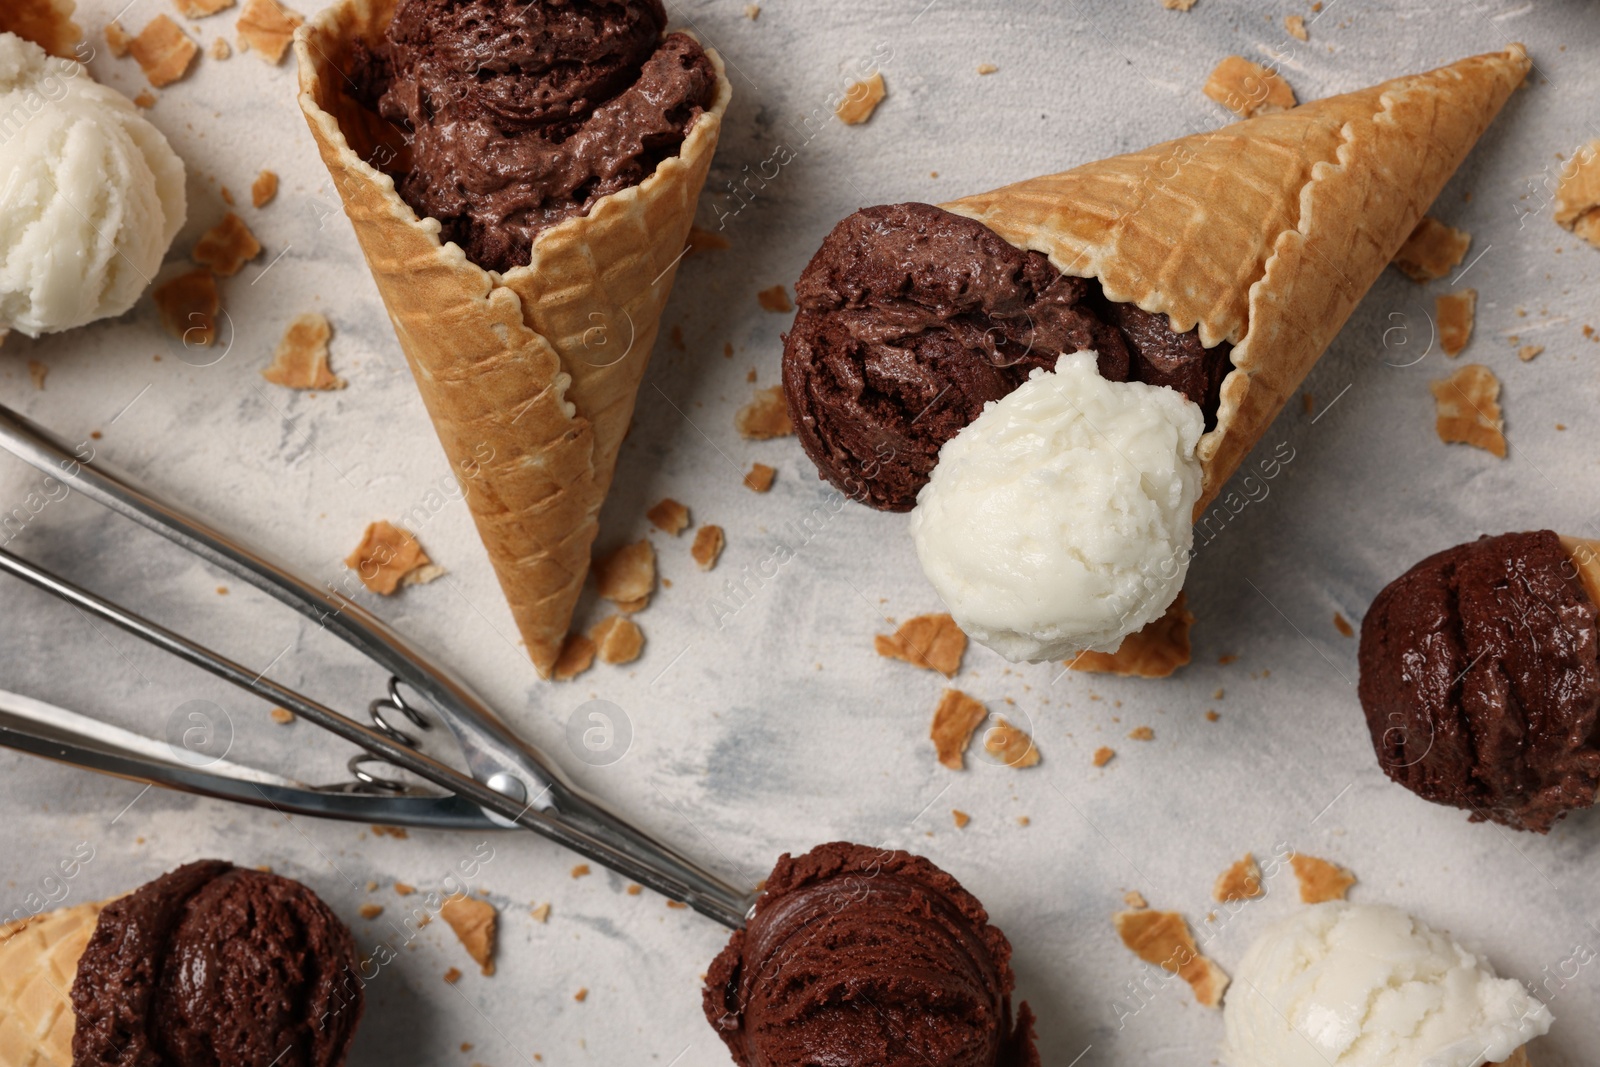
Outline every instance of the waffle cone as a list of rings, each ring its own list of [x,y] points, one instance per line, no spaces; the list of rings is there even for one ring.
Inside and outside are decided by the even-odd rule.
[[[95,929],[105,902],[77,905],[0,927],[0,1067],[71,1067],[73,1059],[71,1046],[75,1019],[69,996],[79,961]]]
[[[1107,298],[1169,316],[1174,330],[1198,329],[1205,346],[1231,341],[1233,369],[1223,383],[1216,427],[1201,438],[1197,451],[1204,472],[1197,519],[1244,460],[1531,66],[1521,45],[1428,72],[1271,114],[943,205],[983,223],[1017,247],[1044,252],[1064,274],[1099,279]]]
[[[714,150],[732,90],[718,56],[708,50],[720,81],[716,100],[691,129],[677,156],[666,160],[640,185],[600,199],[586,216],[566,220],[536,238],[530,265],[502,275],[480,269],[454,244],[441,244],[438,220],[418,218],[386,174],[366,161],[404,154],[401,133],[345,95],[353,43],[380,39],[398,0],[340,0],[303,25],[295,36],[302,109],[344,204],[442,445],[453,466],[528,651],[542,676],[550,676],[587,573],[599,516]]]

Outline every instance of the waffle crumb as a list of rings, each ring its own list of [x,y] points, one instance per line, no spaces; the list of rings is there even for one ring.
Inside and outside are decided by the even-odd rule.
[[[403,897],[411,895],[415,893],[415,888],[407,883],[396,882],[393,886],[394,893]]]
[[[929,614],[910,619],[901,625],[893,636],[876,635],[874,639],[875,652],[881,657],[896,659],[921,668],[937,671],[949,678],[958,673],[968,642],[967,636],[956,624],[950,614]]]
[[[1284,22],[1285,30],[1293,37],[1300,41],[1305,42],[1309,40],[1309,36],[1303,16],[1297,15],[1285,16]]]
[[[275,0],[247,0],[238,18],[236,29],[242,42],[247,42],[250,48],[274,66],[280,63],[293,38],[294,32],[304,21],[303,16],[283,6]]]
[[[214,38],[208,50],[208,54],[215,60],[222,61],[229,59],[232,54],[232,48],[226,39],[221,36]]]
[[[674,536],[680,535],[689,524],[689,511],[686,506],[671,498],[665,498],[647,511],[646,516],[655,527]]]
[[[1343,636],[1347,638],[1354,638],[1354,629],[1351,623],[1339,612],[1335,612],[1333,618],[1333,623],[1337,631]]]
[[[1131,890],[1126,892],[1123,899],[1126,906],[1131,909],[1138,910],[1142,910],[1149,907],[1148,903],[1142,894],[1135,890]]]
[[[747,439],[758,440],[767,440],[794,434],[794,429],[788,413],[781,385],[775,385],[764,389],[757,390],[752,401],[737,412],[735,423],[740,434]]]
[[[1441,347],[1447,355],[1453,358],[1461,353],[1469,343],[1473,328],[1477,294],[1475,289],[1465,289],[1441,295],[1436,298],[1436,319]]]
[[[280,725],[286,725],[292,723],[296,720],[295,714],[287,709],[280,707],[275,707],[270,710],[269,714],[272,721]]]
[[[1220,721],[1220,714],[1214,710],[1207,710],[1205,717],[1208,722],[1214,723]]]
[[[596,561],[593,567],[597,591],[602,598],[613,601],[628,614],[643,609],[654,590],[656,575],[656,560],[653,547],[646,539],[635,543],[623,546]]]
[[[587,987],[581,987],[574,995],[574,1000],[580,1003],[584,1002],[588,996],[588,991]]]
[[[751,3],[744,6],[744,14],[747,19],[754,21],[758,19],[761,13],[761,7],[757,4]]]
[[[1238,902],[1265,896],[1260,868],[1251,853],[1247,853],[1243,858],[1235,862],[1217,878],[1213,891],[1213,900],[1223,903]]]
[[[1464,443],[1484,450],[1500,458],[1507,455],[1507,443],[1504,433],[1503,413],[1498,401],[1501,386],[1499,381],[1486,366],[1469,363],[1447,378],[1434,381],[1430,387],[1436,402],[1436,432],[1443,443]]]
[[[365,587],[379,595],[388,596],[394,593],[408,574],[430,564],[429,557],[410,533],[384,520],[369,523],[360,545],[345,559],[346,566],[355,571]]]
[[[1155,737],[1153,729],[1148,726],[1138,726],[1127,735],[1130,740],[1145,742],[1153,741]]]
[[[946,689],[934,713],[930,733],[939,763],[952,770],[964,770],[964,754],[976,729],[988,715],[987,710],[983,704],[960,690]]]
[[[1066,664],[1075,671],[1133,677],[1156,678],[1167,677],[1190,662],[1192,654],[1190,632],[1196,617],[1186,609],[1186,594],[1181,591],[1162,616],[1135,633],[1128,635],[1114,653],[1081,652]]]
[[[1005,765],[1017,769],[1033,767],[1040,762],[1040,754],[1030,735],[1010,723],[1003,717],[997,717],[997,724],[986,733],[984,743],[985,751],[1001,760]]]
[[[279,185],[279,179],[276,173],[270,170],[261,170],[252,184],[251,191],[252,205],[258,209],[263,208],[275,198]]]
[[[1098,768],[1102,768],[1108,764],[1115,756],[1114,750],[1108,747],[1100,747],[1094,753],[1092,759],[1093,765]]]
[[[197,19],[215,14],[230,7],[234,6],[235,0],[174,0],[175,7],[186,17],[192,19]]]
[[[1297,103],[1292,89],[1277,73],[1238,55],[1232,55],[1223,59],[1212,71],[1203,87],[1204,94],[1243,118],[1287,110],[1294,107]]]
[[[1544,351],[1544,346],[1534,345],[1524,345],[1519,348],[1517,353],[1519,358],[1522,362],[1530,362],[1538,356]]]
[[[977,74],[981,76],[987,76],[999,72],[999,67],[992,63],[980,63],[976,69]]]
[[[157,15],[138,35],[126,41],[128,51],[136,61],[152,86],[160,88],[184,78],[200,49],[168,15]]]
[[[571,870],[570,874],[573,879],[578,879],[590,875],[592,872],[590,867],[587,863],[575,865]]]
[[[533,919],[540,923],[547,923],[551,912],[551,904],[547,902],[539,904],[531,910],[530,914]]]
[[[497,914],[493,905],[483,900],[465,896],[454,896],[444,902],[439,912],[485,977],[495,974],[494,956]]]
[[[322,391],[343,389],[348,384],[345,380],[333,374],[329,366],[329,343],[332,331],[328,319],[319,313],[306,313],[293,320],[277,346],[272,363],[261,372],[263,378],[274,384],[293,389]]]
[[[692,255],[705,252],[726,250],[731,247],[731,242],[719,232],[707,230],[697,226],[692,226],[687,237],[686,246]]]
[[[743,483],[746,487],[757,493],[765,493],[770,491],[775,479],[776,469],[761,463],[753,463],[751,469],[744,478]]]
[[[457,967],[450,967],[443,976],[444,983],[453,985],[460,981],[462,973]]]
[[[1442,277],[1459,265],[1470,246],[1471,236],[1466,232],[1452,227],[1430,216],[1425,216],[1417,225],[1392,260],[1394,266],[1416,282],[1422,283]]]
[[[229,211],[218,224],[201,236],[193,251],[193,257],[196,262],[209,268],[220,277],[230,277],[238,273],[245,263],[257,257],[262,252],[262,247],[241,217]]]
[[[1182,12],[1186,12],[1194,7],[1196,0],[1163,0],[1164,7],[1168,10],[1173,10]]]
[[[406,828],[399,826],[375,824],[370,827],[372,834],[376,837],[388,837],[399,840],[407,839],[409,834]]]
[[[1313,394],[1309,392],[1303,392],[1301,395],[1302,408],[1304,415],[1310,415],[1314,413],[1315,409],[1315,399]]]
[[[643,890],[642,885],[635,883],[630,883],[626,888],[625,892],[631,896],[640,896]]]
[[[958,829],[963,829],[970,823],[971,819],[970,815],[965,812],[958,809],[952,809],[952,816],[954,824]]]
[[[569,681],[588,671],[593,665],[597,652],[596,644],[587,636],[580,633],[570,633],[566,637],[552,670],[552,679],[562,682]]]
[[[1600,247],[1600,139],[1576,151],[1562,166],[1554,204],[1554,218],[1556,222],[1596,247]]]
[[[703,525],[697,530],[691,550],[691,557],[702,570],[709,571],[715,567],[725,546],[725,533],[721,526],[714,525]]]
[[[1177,975],[1189,984],[1198,1002],[1204,1006],[1214,1008],[1219,1006],[1230,978],[1215,963],[1201,955],[1183,917],[1177,913],[1139,909],[1117,913],[1112,920],[1122,942],[1141,959]]]
[[[27,367],[30,379],[36,390],[44,391],[46,378],[48,374],[48,367],[40,361],[34,360],[28,360]]]
[[[127,33],[118,21],[114,20],[106,25],[103,32],[109,50],[114,57],[119,58],[125,57],[130,53],[133,36]]]
[[[200,268],[175,277],[163,283],[154,290],[152,297],[167,332],[187,345],[211,346],[217,337],[217,318],[221,303],[214,276],[208,269]]]
[[[857,125],[867,122],[886,96],[886,87],[882,72],[873,74],[871,78],[852,84],[847,90],[845,96],[836,107],[836,116],[847,125]]]
[[[1298,882],[1301,902],[1308,904],[1345,900],[1348,889],[1358,881],[1351,872],[1328,861],[1300,854],[1291,855],[1290,861]]]
[[[624,615],[614,615],[603,620],[592,629],[589,635],[596,647],[598,656],[602,662],[613,665],[623,665],[635,661],[642,652],[644,637],[638,625]]]
[[[779,284],[760,291],[757,295],[758,302],[763,309],[775,313],[787,313],[793,310],[793,306],[787,291],[783,285]]]
[[[361,905],[358,911],[360,917],[367,920],[372,920],[382,915],[384,909],[382,905],[371,903]]]
[[[145,109],[151,109],[157,102],[157,97],[150,90],[146,89],[140,91],[137,95],[133,97],[133,103],[138,107]]]

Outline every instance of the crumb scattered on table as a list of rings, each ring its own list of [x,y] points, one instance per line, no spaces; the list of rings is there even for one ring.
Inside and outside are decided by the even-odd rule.
[[[1248,853],[1233,864],[1218,877],[1213,888],[1213,897],[1217,902],[1228,903],[1258,898],[1265,895],[1260,868],[1252,854]]]
[[[493,905],[481,899],[465,896],[453,896],[440,906],[440,915],[451,928],[470,956],[479,966],[484,977],[495,974],[494,955],[497,915]]]
[[[295,29],[303,23],[303,17],[274,0],[246,0],[235,27],[241,40],[271,64],[279,64],[292,41]]]
[[[963,829],[970,823],[971,819],[970,815],[965,812],[958,809],[952,809],[952,816],[954,824],[958,829]]]
[[[1153,741],[1155,737],[1153,729],[1148,726],[1139,726],[1134,729],[1127,735],[1130,740],[1145,742]]]
[[[1303,15],[1291,15],[1285,17],[1284,23],[1285,29],[1291,36],[1303,42],[1308,41],[1309,37]]]
[[[915,666],[939,672],[952,678],[959,670],[969,640],[947,613],[916,616],[902,624],[894,635],[876,635],[874,639],[875,652],[881,657],[897,659]]]
[[[146,89],[141,91],[132,99],[135,106],[145,109],[151,109],[157,102],[157,98],[150,90]]]
[[[344,389],[348,382],[332,373],[329,364],[329,343],[332,332],[331,325],[323,314],[313,312],[300,315],[292,322],[277,346],[272,363],[260,373],[269,382],[292,389],[322,391]]]
[[[133,36],[127,33],[118,21],[114,20],[106,25],[103,32],[109,50],[114,57],[121,58],[127,56],[131,48]]]
[[[629,613],[642,609],[653,592],[656,578],[656,562],[654,548],[647,539],[623,546],[596,561],[593,567],[597,591],[602,598],[612,601]]]
[[[225,37],[219,37],[214,38],[209,48],[209,55],[215,60],[221,61],[229,59],[232,54],[232,49]]]
[[[1469,343],[1473,328],[1477,295],[1476,290],[1471,288],[1437,296],[1436,301],[1436,320],[1441,348],[1452,358],[1460,354]]]
[[[725,534],[721,526],[714,525],[703,525],[697,530],[691,550],[691,556],[701,569],[708,571],[714,568],[725,546]]]
[[[1175,11],[1186,12],[1195,6],[1196,0],[1163,0],[1163,4],[1166,9]]]
[[[680,535],[689,524],[689,511],[686,506],[671,498],[664,498],[646,512],[646,517],[655,527],[674,536]]]
[[[214,275],[208,269],[200,268],[177,276],[156,287],[152,297],[167,332],[187,345],[210,346],[217,339],[217,318],[221,305]]]
[[[589,875],[592,873],[590,865],[583,863],[574,866],[569,873],[573,879],[581,878]]]
[[[1135,890],[1131,890],[1126,892],[1123,899],[1126,906],[1131,909],[1140,910],[1148,908],[1149,906],[1147,901],[1141,893]]]
[[[42,391],[45,387],[45,383],[48,373],[48,366],[37,360],[27,360],[27,368],[31,382],[36,389]]]
[[[1092,760],[1094,767],[1103,768],[1114,758],[1115,754],[1114,750],[1108,747],[1099,747],[1093,755]]]
[[[373,903],[364,904],[358,909],[358,913],[362,919],[372,920],[382,915],[384,909],[382,905]]]
[[[1335,627],[1342,636],[1349,638],[1354,637],[1354,629],[1351,623],[1339,612],[1335,612],[1333,618],[1333,623]]]
[[[1507,443],[1504,433],[1503,413],[1499,404],[1500,382],[1488,368],[1479,364],[1468,364],[1460,368],[1448,378],[1434,381],[1430,387],[1436,402],[1436,432],[1443,443],[1464,443],[1484,450],[1500,458],[1507,455]]]
[[[1346,899],[1347,890],[1356,883],[1357,879],[1351,872],[1328,861],[1298,853],[1290,857],[1290,861],[1298,882],[1301,901],[1307,904],[1315,904]]]
[[[153,19],[137,36],[130,39],[123,38],[129,51],[153,87],[160,88],[182,79],[188,72],[200,48],[169,16],[162,14]]]
[[[613,665],[621,665],[633,662],[642,652],[644,637],[637,624],[623,615],[614,615],[603,620],[590,631],[590,638],[594,642],[600,661]]]
[[[272,721],[280,725],[286,725],[292,723],[296,720],[295,714],[287,709],[280,707],[275,707],[270,710],[269,714]]]
[[[196,262],[209,268],[220,277],[230,277],[236,274],[244,264],[260,254],[262,247],[241,217],[229,211],[218,224],[202,235],[193,250],[193,257]]]
[[[774,483],[776,471],[773,467],[760,463],[753,463],[752,467],[743,480],[745,486],[755,492],[760,493],[765,493],[769,491]]]
[[[781,385],[775,385],[757,391],[749,404],[739,410],[736,416],[735,425],[741,435],[751,440],[768,440],[793,434],[794,428],[789,416]]]
[[[1294,107],[1297,103],[1292,89],[1277,73],[1238,55],[1231,55],[1222,60],[1212,71],[1203,87],[1204,94],[1243,118],[1287,110]]]
[[[270,170],[261,170],[252,184],[251,193],[253,207],[258,209],[263,208],[275,198],[279,185],[279,179],[276,173]]]
[[[1520,361],[1527,362],[1531,361],[1544,352],[1544,346],[1534,345],[1524,345],[1519,348],[1517,353]]]
[[[836,116],[847,125],[858,125],[868,121],[887,94],[883,76],[880,72],[865,80],[852,84],[836,108]]]
[[[975,70],[981,76],[991,75],[999,71],[999,67],[994,63],[980,63]]]
[[[987,710],[983,704],[960,690],[948,689],[943,694],[934,714],[929,735],[934,743],[939,762],[950,770],[964,769],[964,754],[977,727],[987,716]]]
[[[686,246],[692,255],[704,252],[725,250],[731,247],[731,241],[719,232],[709,230],[696,226],[692,226],[686,240]]]
[[[1207,1007],[1218,1007],[1229,981],[1228,976],[1212,961],[1201,955],[1184,919],[1179,913],[1138,909],[1116,913],[1113,922],[1122,942],[1141,959],[1179,976],[1189,984],[1198,1002]]]
[[[1015,769],[1031,768],[1040,762],[1040,754],[1030,735],[1007,721],[1004,717],[998,717],[997,724],[986,733],[984,747],[989,754],[998,758],[1006,765]]]
[[[443,976],[444,983],[453,985],[460,981],[462,973],[457,967],[450,967]]]
[[[783,285],[779,284],[760,291],[757,295],[758,302],[762,308],[770,312],[779,313],[786,313],[793,310],[793,306],[787,291]]]
[[[535,921],[547,924],[551,909],[551,904],[547,902],[539,904],[531,910],[530,915]]]
[[[431,561],[414,537],[408,532],[384,520],[369,524],[359,545],[345,560],[346,566],[355,571],[358,577],[369,590],[383,596],[393,595],[408,575],[427,567]]]

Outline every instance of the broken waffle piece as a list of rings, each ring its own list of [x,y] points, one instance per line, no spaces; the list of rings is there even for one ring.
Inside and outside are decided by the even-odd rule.
[[[702,570],[708,571],[714,568],[725,546],[725,534],[722,528],[716,525],[705,525],[698,528],[691,550],[691,556]]]
[[[647,511],[646,516],[655,527],[674,536],[680,535],[689,524],[689,511],[686,506],[671,498],[665,498]]]
[[[725,250],[731,247],[731,242],[719,232],[707,230],[697,226],[692,226],[687,237],[686,246],[692,254],[713,251]]]
[[[495,972],[494,956],[497,919],[497,914],[493,906],[486,901],[468,896],[454,896],[444,902],[440,908],[440,915],[451,928],[472,959],[478,964],[483,976],[492,976]]]
[[[1115,913],[1113,922],[1123,944],[1142,960],[1177,975],[1189,984],[1198,1002],[1204,1006],[1214,1008],[1219,1006],[1230,979],[1215,963],[1201,955],[1183,917],[1178,913],[1137,909]]]
[[[174,0],[175,7],[186,17],[192,19],[197,19],[216,14],[221,11],[234,6],[235,0]]]
[[[1422,283],[1445,276],[1462,261],[1470,245],[1471,237],[1467,232],[1454,228],[1430,216],[1424,216],[1393,258],[1393,265],[1413,280]]]
[[[293,389],[322,391],[344,389],[347,382],[333,374],[329,366],[329,342],[331,338],[331,326],[326,318],[318,313],[307,313],[298,317],[292,322],[277,346],[272,363],[260,373],[271,383]]]
[[[787,291],[783,284],[779,284],[760,291],[757,295],[758,302],[763,309],[775,313],[787,313],[793,310],[793,306]]]
[[[126,42],[127,48],[153,87],[160,88],[179,80],[185,76],[199,51],[198,45],[184,33],[182,29],[164,13],[154,19],[136,36]]]
[[[757,391],[753,400],[737,413],[735,423],[739,433],[747,439],[766,440],[793,434],[794,429],[788,413],[781,385],[775,385]]]
[[[1115,751],[1108,747],[1100,747],[1094,753],[1092,759],[1093,765],[1098,768],[1102,768],[1108,764],[1115,756]]]
[[[964,754],[977,727],[987,716],[987,710],[983,704],[959,690],[947,689],[935,711],[930,732],[940,764],[952,770],[964,770]]]
[[[952,816],[954,824],[958,829],[963,829],[971,822],[971,816],[967,813],[959,809],[952,809]]]
[[[1163,616],[1125,638],[1115,653],[1081,652],[1066,664],[1075,671],[1147,678],[1165,678],[1191,661],[1190,631],[1196,618],[1186,608],[1186,594],[1181,591]]]
[[[247,0],[238,18],[236,29],[241,40],[270,63],[275,65],[279,63],[292,41],[295,30],[305,21],[301,15],[284,7],[275,0]]]
[[[1284,22],[1285,30],[1293,37],[1300,41],[1305,42],[1309,40],[1309,36],[1305,22],[1304,17],[1300,15],[1285,16]]]
[[[27,360],[27,368],[30,379],[36,390],[43,391],[48,373],[48,367],[40,361],[34,360]]]
[[[1530,362],[1544,351],[1544,346],[1534,345],[1522,345],[1517,352],[1518,358],[1523,362]]]
[[[220,277],[230,277],[238,273],[244,264],[260,254],[262,247],[241,217],[229,211],[220,222],[201,237],[194,248],[193,257],[196,262],[208,267]]]
[[[1292,89],[1277,73],[1238,55],[1231,55],[1222,60],[1212,71],[1203,87],[1204,94],[1243,118],[1287,110],[1294,107],[1297,103]]]
[[[127,33],[118,21],[114,20],[106,25],[103,32],[108,48],[113,56],[119,58],[127,56],[131,48],[133,36]]]
[[[930,614],[909,619],[901,625],[893,636],[876,635],[874,639],[875,650],[880,657],[897,659],[921,668],[937,671],[951,678],[959,671],[968,640],[949,614]]]
[[[214,276],[210,271],[202,268],[179,275],[159,285],[152,293],[152,300],[157,308],[164,327],[171,335],[189,346],[211,346],[217,338],[217,318],[221,304]]]
[[[595,643],[588,636],[578,633],[567,634],[552,671],[553,680],[561,682],[569,681],[590,669],[596,657],[597,651]]]
[[[1499,381],[1487,367],[1477,364],[1470,364],[1462,367],[1448,378],[1434,381],[1430,387],[1436,402],[1436,432],[1443,443],[1464,443],[1484,450],[1500,458],[1507,456],[1507,443],[1504,433],[1503,413],[1498,401],[1501,386]]]
[[[984,743],[985,751],[1013,769],[1031,768],[1039,763],[1040,755],[1030,735],[1010,723],[1003,717],[998,717],[996,725],[986,732]]]
[[[263,208],[274,199],[278,191],[279,179],[275,172],[268,170],[262,170],[252,184],[251,190],[252,204],[257,209]],[[216,39],[226,45],[222,38]]]
[[[1473,328],[1477,294],[1474,289],[1464,289],[1456,292],[1441,295],[1436,298],[1436,319],[1441,347],[1447,355],[1454,358],[1469,344]]]
[[[1163,5],[1166,9],[1175,11],[1186,12],[1193,8],[1197,0],[1163,0]]]
[[[836,107],[836,116],[847,125],[859,125],[869,120],[886,95],[886,85],[881,72],[865,80],[853,84],[847,89],[844,97]]]
[[[1600,248],[1600,139],[1578,150],[1562,167],[1554,203],[1554,219],[1560,225],[1578,235],[1592,245]]]
[[[602,662],[613,665],[622,665],[635,661],[642,652],[644,637],[638,625],[624,615],[614,615],[607,618],[591,629],[589,635]]]
[[[212,58],[219,61],[229,59],[232,54],[232,48],[226,39],[220,36],[213,39],[208,51]]]
[[[1233,864],[1217,878],[1213,891],[1213,897],[1217,902],[1228,903],[1255,899],[1265,895],[1260,868],[1252,854],[1247,853],[1244,857]]]
[[[345,559],[346,566],[354,570],[361,581],[370,591],[383,596],[392,595],[410,574],[429,567],[431,561],[414,537],[406,531],[384,520],[369,524],[360,545]]]
[[[597,591],[602,598],[613,601],[625,612],[634,613],[644,608],[654,590],[656,575],[656,563],[654,549],[647,539],[624,546],[595,561],[593,568]]]
[[[743,484],[754,492],[763,493],[770,491],[775,479],[776,470],[766,464],[754,463],[744,479]]]
[[[1348,889],[1356,883],[1357,879],[1351,872],[1328,861],[1298,853],[1291,856],[1290,861],[1298,882],[1301,902],[1308,904],[1315,904],[1344,900]]]

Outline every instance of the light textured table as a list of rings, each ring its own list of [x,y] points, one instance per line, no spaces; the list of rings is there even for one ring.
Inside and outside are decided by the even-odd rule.
[[[794,158],[727,223],[734,248],[686,260],[664,326],[681,328],[683,348],[659,344],[605,516],[601,548],[650,535],[671,583],[639,619],[649,641],[643,659],[556,687],[539,682],[514,645],[513,627],[463,506],[442,497],[450,473],[294,100],[292,61],[271,69],[255,54],[203,60],[149,112],[189,165],[190,215],[167,272],[264,166],[283,176],[276,203],[244,214],[266,252],[223,288],[234,344],[215,366],[189,366],[145,302],[121,320],[35,343],[14,337],[0,351],[0,398],[76,441],[91,436],[104,460],[329,581],[369,520],[412,513],[415,532],[449,577],[372,606],[449,660],[617,807],[734,878],[756,881],[781,851],[840,837],[919,850],[967,882],[1015,944],[1019,992],[1036,1006],[1048,1065],[1211,1063],[1222,1022],[1175,983],[1139,1003],[1125,989],[1143,973],[1110,928],[1127,889],[1187,914],[1227,968],[1266,922],[1299,906],[1287,876],[1262,901],[1208,923],[1212,878],[1239,855],[1289,846],[1345,864],[1361,877],[1352,899],[1391,902],[1454,932],[1512,976],[1551,983],[1556,1030],[1538,1049],[1541,1067],[1600,1061],[1600,969],[1565,962],[1599,942],[1600,814],[1574,816],[1547,838],[1512,834],[1414,799],[1377,770],[1355,695],[1355,642],[1334,629],[1335,612],[1357,623],[1380,586],[1426,554],[1486,532],[1543,527],[1600,537],[1599,348],[1579,331],[1600,317],[1593,290],[1600,255],[1552,224],[1545,185],[1564,155],[1600,133],[1597,17],[1583,0],[1472,0],[1444,5],[1333,0],[1323,10],[1202,0],[1186,15],[1151,0],[1027,3],[998,0],[770,0],[752,22],[741,0],[693,0],[673,13],[724,53],[737,89],[701,221],[737,205],[715,194],[787,146]],[[936,764],[926,729],[944,680],[873,656],[872,637],[896,619],[936,609],[898,517],[851,506],[804,530],[825,491],[793,439],[753,444],[736,435],[732,416],[756,387],[777,382],[783,317],[758,307],[756,290],[793,281],[832,223],[865,203],[946,199],[1225,122],[1198,88],[1217,59],[1295,45],[1284,72],[1304,100],[1493,49],[1526,40],[1538,67],[1434,209],[1471,233],[1478,330],[1467,355],[1503,378],[1509,459],[1437,441],[1428,384],[1448,363],[1426,347],[1434,293],[1389,271],[1306,382],[1318,414],[1287,411],[1262,446],[1291,445],[1295,460],[1195,561],[1188,588],[1198,622],[1195,664],[1168,683],[1119,681],[1009,665],[975,647],[955,684],[1034,731],[1044,762],[1020,774],[980,761],[958,774]],[[499,836],[477,882],[502,913],[498,974],[480,978],[442,922],[431,925],[373,983],[355,1064],[593,1064],[724,1065],[728,1058],[700,1014],[699,980],[725,932],[601,871],[574,881],[571,854],[524,834]],[[312,884],[372,947],[402,912],[393,882],[436,887],[479,841],[433,833],[378,839],[362,827],[283,817],[162,793],[0,752],[0,901],[9,913],[79,841],[95,849],[69,897],[95,900],[203,855],[267,865]],[[148,536],[76,497],[44,508],[12,547],[355,711],[383,682],[291,615]],[[347,751],[303,725],[275,726],[263,707],[9,580],[0,586],[0,685],[160,734],[188,700],[214,701],[233,723],[234,752],[318,781],[339,778]],[[313,397],[271,387],[258,375],[290,318],[309,309],[328,314],[345,391]],[[568,751],[567,718],[594,697],[625,709],[632,746],[609,766],[587,767]],[[650,531],[643,511],[668,494],[729,533],[718,570],[700,574],[682,540]],[[890,95],[867,126],[826,122],[826,100],[877,54]],[[131,95],[145,86],[136,66],[100,50],[93,73]],[[0,461],[0,511],[23,501],[38,477]],[[734,604],[727,591],[783,547],[794,556]],[[752,460],[778,468],[775,489],[758,497],[739,484]],[[82,19],[95,35],[127,0],[85,0]],[[231,32],[237,9],[194,25],[201,44]],[[134,31],[170,4],[133,0],[121,20]],[[1311,41],[1292,42],[1281,18],[1306,14]],[[43,393],[29,383],[27,359],[50,368]],[[1524,365],[1510,334],[1546,350]],[[1119,753],[1103,771],[1090,764],[1102,744]]]

